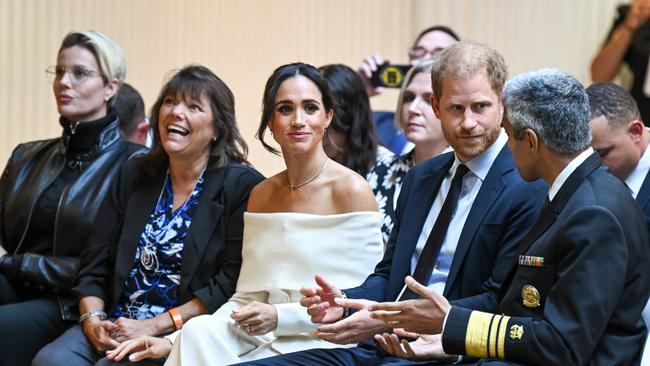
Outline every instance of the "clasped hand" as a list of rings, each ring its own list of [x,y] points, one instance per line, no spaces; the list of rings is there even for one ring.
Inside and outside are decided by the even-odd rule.
[[[140,337],[123,342],[113,350],[106,351],[107,359],[118,362],[123,360],[128,355],[128,360],[131,362],[137,362],[149,358],[166,358],[171,352],[172,344],[168,339],[149,336],[140,336]]]
[[[374,335],[388,329],[382,321],[370,318],[367,308],[376,302],[360,299],[343,299],[341,291],[320,275],[315,276],[317,287],[304,287],[300,290],[304,297],[300,301],[301,305],[307,308],[308,313],[313,323],[326,323],[315,330],[320,338],[336,344],[343,344],[358,343],[370,339]],[[345,319],[340,320],[343,314],[344,307],[356,310],[356,312]]]
[[[430,335],[407,332],[399,328],[395,328],[393,334],[384,333],[375,335],[375,339],[384,350],[391,355],[412,360],[434,360],[448,362],[457,362],[458,356],[446,354],[443,349],[442,344],[441,334]]]
[[[408,276],[405,281],[407,287],[420,296],[421,299],[379,303],[370,306],[369,309],[371,317],[382,321],[392,328],[402,328],[409,332],[429,334],[436,334],[441,333],[444,320],[451,307],[448,301],[442,296],[433,290],[421,285],[410,276]]]
[[[277,327],[278,317],[276,308],[272,305],[255,301],[254,301],[239,309],[231,312],[231,317],[239,327],[241,329],[249,335],[254,336],[264,335],[265,334],[275,330]]]
[[[409,276],[405,280],[406,285],[415,293],[419,295],[421,299],[373,304],[369,308],[371,317],[383,321],[394,328],[393,334],[385,333],[375,335],[375,339],[382,348],[392,355],[413,360],[435,360],[447,362],[455,362],[458,356],[446,354],[442,347],[442,324],[451,306],[445,298],[433,290],[422,285]]]
[[[120,343],[143,335],[155,335],[151,325],[151,319],[136,320],[120,317],[114,323],[106,320],[100,320],[96,318],[90,318],[85,321],[83,325],[83,331],[91,343],[98,352],[102,352],[116,348]]]

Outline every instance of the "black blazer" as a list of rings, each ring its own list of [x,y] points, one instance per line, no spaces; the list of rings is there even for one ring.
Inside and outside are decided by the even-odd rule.
[[[638,365],[647,329],[640,316],[648,298],[650,287],[648,232],[641,211],[625,186],[603,168],[598,154],[593,154],[572,173],[519,246],[518,254],[543,258],[543,264],[536,266],[526,263],[512,262],[510,273],[499,295],[499,302],[491,311],[505,316],[494,315],[491,322],[484,323],[488,336],[494,346],[487,345],[486,349],[501,350],[501,354],[487,353],[488,357],[497,357],[519,363],[534,365]],[[465,342],[471,311],[452,306],[443,336],[443,344],[446,351],[452,353],[466,353]],[[528,294],[528,301],[524,302],[523,294]],[[480,332],[483,327],[479,326],[475,331]]]
[[[648,231],[650,234],[650,174],[647,174],[636,198],[637,203],[639,204],[644,214],[647,225]]]
[[[517,244],[534,221],[542,205],[547,187],[541,180],[532,184],[524,182],[515,168],[510,150],[505,145],[495,160],[485,179],[473,204],[460,236],[443,294],[451,300],[474,296],[490,289],[497,291],[507,272],[508,265],[514,256]],[[410,264],[421,230],[445,175],[453,163],[455,155],[450,152],[419,164],[410,169],[405,178],[398,201],[395,222],[384,257],[364,283],[360,287],[344,290],[349,298],[363,298],[378,301],[395,301],[404,284],[404,277],[410,274]],[[469,304],[473,303],[472,298],[464,300]]]
[[[232,162],[228,166],[219,168],[209,165],[204,177],[205,183],[184,244],[178,300],[180,305],[198,297],[210,312],[216,311],[234,292],[241,265],[241,252],[243,229],[243,216],[251,189],[264,178],[253,168]],[[107,310],[112,310],[119,299],[125,280],[133,266],[137,245],[149,216],[154,209],[165,180],[166,169],[162,168],[154,179],[147,179],[143,172],[146,157],[136,159],[124,164],[103,204],[93,228],[93,235],[88,248],[81,255],[81,267],[73,293],[80,299],[87,296],[95,296],[105,300]]]

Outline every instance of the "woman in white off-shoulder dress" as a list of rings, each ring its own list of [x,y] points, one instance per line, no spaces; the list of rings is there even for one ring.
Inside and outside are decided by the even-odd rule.
[[[318,339],[314,331],[317,325],[312,323],[306,309],[299,304],[301,287],[313,282],[313,277],[318,273],[344,287],[352,287],[361,283],[381,259],[383,244],[381,230],[382,217],[378,212],[374,195],[364,178],[327,157],[322,146],[322,141],[333,114],[334,105],[326,82],[312,66],[300,63],[280,66],[268,80],[265,89],[261,122],[257,136],[268,151],[279,152],[263,140],[267,128],[280,147],[287,169],[257,185],[251,193],[244,219],[242,266],[235,295],[214,314],[196,317],[183,326],[182,330],[161,341],[144,337],[130,341],[117,348],[112,354],[117,361],[132,351],[131,361],[149,357],[169,356],[165,365],[223,365],[316,347],[328,348],[341,346]]]

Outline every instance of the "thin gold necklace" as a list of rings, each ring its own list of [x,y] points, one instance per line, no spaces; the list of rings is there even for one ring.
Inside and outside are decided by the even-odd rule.
[[[288,174],[287,177],[288,187],[291,189],[296,189],[301,187],[315,180],[318,176],[322,174],[328,164],[328,163],[330,159],[326,157],[326,160],[322,168],[312,177],[305,181],[305,182],[294,185],[290,184],[288,178]]]

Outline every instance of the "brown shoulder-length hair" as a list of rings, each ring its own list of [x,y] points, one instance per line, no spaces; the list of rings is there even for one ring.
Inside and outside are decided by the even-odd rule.
[[[151,108],[150,121],[153,131],[153,144],[152,151],[149,157],[150,174],[155,175],[159,168],[168,161],[168,156],[161,144],[159,129],[159,110],[168,96],[182,95],[184,98],[199,99],[203,96],[209,101],[213,116],[213,123],[216,139],[211,145],[210,160],[210,166],[222,167],[232,162],[250,165],[247,160],[248,148],[246,143],[241,135],[236,122],[234,97],[228,86],[216,75],[206,67],[201,65],[188,65],[174,73],[164,85],[157,99]]]

